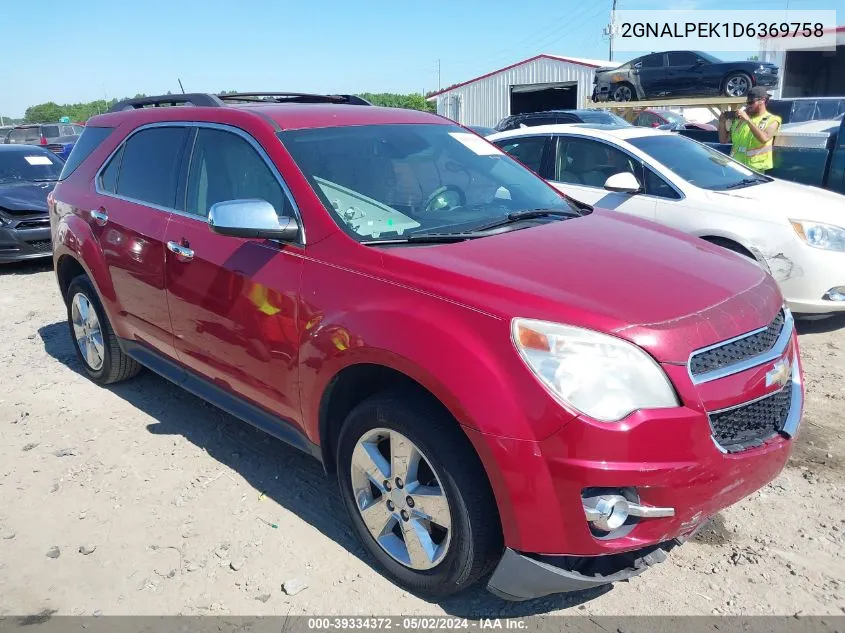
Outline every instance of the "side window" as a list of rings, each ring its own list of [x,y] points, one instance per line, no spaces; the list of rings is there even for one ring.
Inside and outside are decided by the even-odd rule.
[[[59,179],[64,180],[74,172],[77,168],[112,132],[113,128],[90,127],[85,129],[80,137],[76,142],[66,162]]]
[[[656,54],[654,55],[649,55],[641,59],[642,69],[649,68],[653,69],[658,68],[662,68],[664,64],[663,63],[664,58],[663,54]]]
[[[612,175],[626,171],[638,176],[640,167],[640,163],[623,152],[604,143],[584,138],[572,138],[560,137],[555,167],[555,180],[564,183],[597,187],[603,187],[606,180]]]
[[[210,208],[217,202],[241,199],[261,199],[269,202],[280,216],[293,216],[293,211],[290,201],[272,170],[251,144],[237,134],[216,129],[200,128],[197,133],[188,179],[186,211],[206,218]]]
[[[500,149],[512,156],[537,173],[540,173],[542,164],[543,152],[548,137],[543,136],[535,136],[531,137],[524,137],[505,139],[496,142]]]
[[[131,136],[125,144],[116,193],[121,196],[167,208],[174,208],[175,202],[179,168],[188,132],[186,127],[156,127],[143,130]]]
[[[694,65],[698,58],[695,54],[688,52],[670,52],[668,55],[668,65],[675,67],[688,67]]]
[[[645,174],[644,194],[670,199],[680,199],[679,194],[664,180],[649,168],[645,166],[644,170]]]
[[[7,138],[6,142],[12,144],[17,144],[24,143],[26,134],[26,129],[13,129],[9,134]]]
[[[119,174],[124,151],[126,145],[122,145],[116,154],[114,154],[106,167],[102,172],[100,178],[100,187],[105,191],[112,193],[116,193]]]

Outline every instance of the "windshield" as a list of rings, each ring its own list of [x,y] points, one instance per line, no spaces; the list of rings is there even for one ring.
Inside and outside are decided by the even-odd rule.
[[[590,111],[580,112],[578,116],[586,123],[607,124],[613,125],[632,126],[628,121],[612,112],[600,111]]]
[[[471,231],[519,211],[541,209],[580,213],[563,196],[537,176],[485,140],[456,126],[428,124],[399,125],[391,124],[322,128],[285,131],[278,134],[328,211],[342,228],[361,241],[396,240],[418,233],[454,233]]]
[[[723,190],[770,181],[769,180],[728,157],[728,156],[708,146],[675,134],[661,134],[629,139],[629,143],[641,150],[662,164],[689,183],[701,188],[711,190]]]
[[[63,162],[49,153],[36,150],[32,151],[0,151],[0,183],[6,183],[18,181],[36,181],[57,180],[61,171]]]
[[[684,117],[676,113],[669,111],[658,111],[657,114],[665,119],[665,120],[674,124],[684,124],[685,120]]]

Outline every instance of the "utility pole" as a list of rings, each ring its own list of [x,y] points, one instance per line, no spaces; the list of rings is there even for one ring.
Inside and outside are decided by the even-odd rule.
[[[610,17],[610,23],[608,28],[609,40],[609,60],[613,62],[613,44],[614,40],[615,20],[615,15],[617,4],[617,0],[612,0],[612,5]]]
[[[439,58],[437,61],[437,67],[438,87],[438,91],[440,91],[442,87],[441,82],[441,61]]]

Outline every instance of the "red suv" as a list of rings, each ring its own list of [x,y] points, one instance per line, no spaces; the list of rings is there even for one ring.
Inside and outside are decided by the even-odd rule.
[[[354,97],[263,93],[220,96],[202,94],[131,100],[89,121],[50,199],[55,268],[80,360],[91,379],[104,385],[131,377],[143,366],[323,461],[327,473],[335,473],[352,524],[365,546],[397,584],[432,600],[484,580],[497,596],[517,600],[591,587],[636,575],[694,533],[710,516],[774,479],[786,462],[803,409],[802,375],[793,321],[772,278],[742,257],[648,222],[575,205],[494,145],[446,119],[417,111],[374,107]]]

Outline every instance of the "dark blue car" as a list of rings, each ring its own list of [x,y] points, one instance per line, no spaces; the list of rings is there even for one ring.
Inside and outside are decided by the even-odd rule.
[[[0,144],[0,262],[10,262],[50,256],[52,252],[49,219],[47,208],[47,196],[53,189],[65,163],[52,152],[39,146]]]

